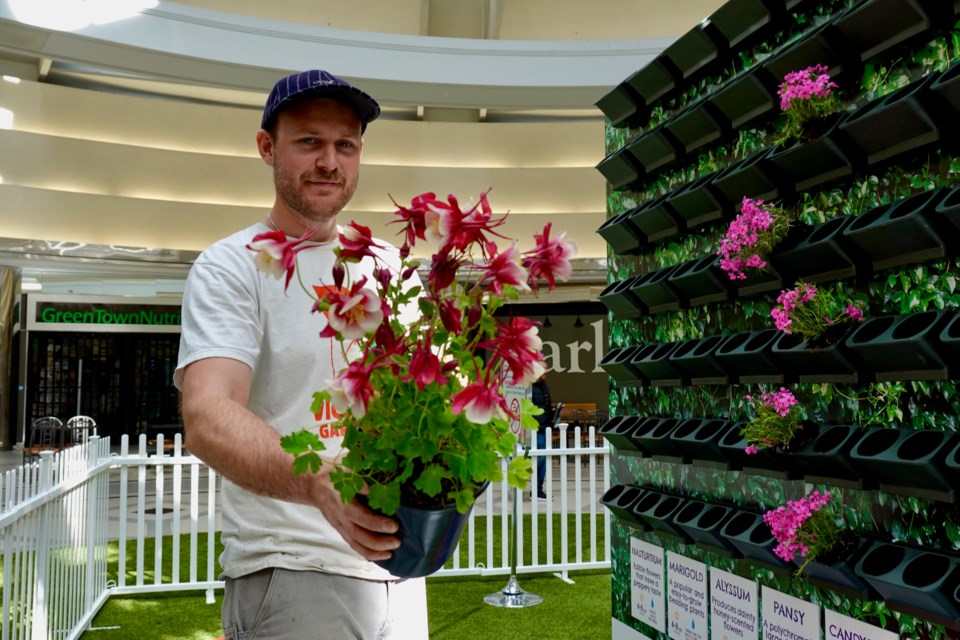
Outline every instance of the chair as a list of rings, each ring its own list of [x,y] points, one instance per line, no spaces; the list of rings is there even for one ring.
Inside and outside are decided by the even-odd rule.
[[[23,450],[24,462],[29,462],[43,451],[51,451],[56,452],[63,449],[64,430],[62,421],[54,416],[46,416],[35,419],[31,425]]]
[[[89,439],[90,435],[97,435],[97,425],[95,420],[89,416],[77,415],[67,420],[66,427],[66,436],[68,439],[68,444],[85,444]]]

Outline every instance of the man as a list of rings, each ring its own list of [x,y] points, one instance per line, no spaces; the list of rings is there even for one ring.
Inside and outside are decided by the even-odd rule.
[[[276,198],[264,220],[216,243],[202,253],[191,270],[184,295],[182,337],[175,381],[182,394],[186,443],[190,451],[222,475],[223,571],[226,587],[222,616],[226,638],[306,639],[311,638],[427,638],[424,580],[398,581],[371,561],[386,559],[399,544],[396,523],[355,502],[344,504],[329,480],[330,464],[324,464],[319,474],[292,475],[292,457],[281,450],[280,436],[317,423],[331,462],[338,455],[341,439],[331,406],[314,415],[309,409],[313,392],[321,389],[346,362],[342,345],[318,336],[326,321],[322,313],[310,313],[321,283],[332,283],[333,250],[338,244],[337,216],[357,189],[364,128],[380,114],[374,98],[325,71],[312,70],[281,79],[269,94],[256,140],[262,160],[273,169]],[[310,245],[297,254],[297,274],[287,287],[255,269],[254,254],[246,247],[255,236],[275,230],[297,239],[310,230]],[[351,278],[374,275],[367,260],[352,266]]]
[[[537,416],[538,426],[536,433],[537,449],[542,450],[546,449],[546,429],[553,426],[554,411],[549,388],[546,381],[547,371],[542,376],[532,384],[532,403],[543,410],[543,413]],[[537,461],[537,487],[536,498],[543,500],[548,499],[545,489],[545,479],[547,468],[547,456],[538,456]]]

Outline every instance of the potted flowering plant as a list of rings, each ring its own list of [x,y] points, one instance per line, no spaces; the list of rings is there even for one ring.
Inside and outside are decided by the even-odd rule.
[[[741,204],[741,212],[731,223],[720,243],[719,255],[721,269],[726,272],[731,280],[746,280],[748,269],[764,269],[767,265],[767,257],[774,247],[785,238],[790,228],[791,221],[785,212],[781,209],[764,204],[763,200],[744,197]]]
[[[824,132],[815,127],[811,128],[811,123],[821,122],[828,116],[838,110],[839,102],[833,90],[839,87],[832,81],[824,65],[814,65],[803,69],[787,73],[778,89],[781,110],[786,114],[786,121],[776,143],[783,143],[790,140],[819,137]]]
[[[808,495],[766,512],[763,516],[777,542],[774,552],[781,559],[798,564],[798,574],[803,572],[811,562],[818,561],[830,563],[844,557],[839,554],[853,551],[850,545],[856,543],[856,535],[849,531],[838,526],[836,518],[828,507],[831,497],[830,492],[815,490]]]
[[[802,410],[795,395],[788,389],[782,387],[777,391],[763,393],[758,400],[749,394],[744,397],[752,406],[754,417],[743,425],[740,432],[747,442],[745,453],[749,455],[757,454],[760,450],[770,448],[795,449],[800,445],[800,440],[809,436],[810,424],[803,419]]]
[[[524,400],[520,417],[504,400],[503,384],[530,384],[544,373],[537,323],[522,317],[498,318],[494,313],[522,290],[537,290],[537,281],[545,281],[549,289],[570,277],[575,247],[560,234],[551,238],[551,224],[535,235],[535,247],[521,254],[515,243],[500,251],[494,240],[507,215],[494,215],[484,192],[474,206],[462,209],[454,195],[442,200],[427,192],[396,211],[403,236],[399,267],[384,260],[384,248],[373,239],[370,229],[353,222],[342,229],[332,281],[302,288],[316,300],[315,311],[325,313],[329,324],[319,335],[339,343],[349,364],[313,396],[313,409],[332,402],[344,430],[343,453],[329,477],[345,502],[360,496],[371,508],[399,519],[402,546],[413,533],[417,511],[450,514],[456,525],[424,525],[424,532],[440,533],[452,551],[475,499],[491,481],[502,480],[501,457],[511,457],[517,440],[510,428],[510,418],[522,417],[522,427],[536,428],[536,407]],[[318,472],[325,447],[316,429],[304,429],[281,438],[283,448],[294,455],[294,473]],[[289,283],[295,270],[299,240],[263,259]],[[392,564],[399,554],[381,564],[397,575],[425,575],[441,567],[446,555],[424,559],[429,566]],[[507,482],[522,489],[532,472],[529,458],[514,455],[508,465]],[[417,274],[420,262],[409,257],[417,241],[431,241],[436,248],[423,284]],[[350,281],[348,264],[369,259],[375,262],[374,278]]]
[[[859,301],[852,303],[843,300],[835,293],[828,290],[818,289],[811,284],[805,282],[801,282],[792,289],[782,291],[777,299],[777,306],[772,309],[770,313],[777,329],[787,334],[796,334],[812,345],[835,342],[849,329],[848,323],[863,321],[863,303]]]

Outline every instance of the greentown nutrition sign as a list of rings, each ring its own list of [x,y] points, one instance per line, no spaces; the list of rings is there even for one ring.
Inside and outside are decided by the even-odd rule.
[[[39,302],[36,307],[36,321],[40,324],[76,324],[101,325],[179,326],[181,319],[180,307],[168,305],[153,305],[110,303],[87,303]]]

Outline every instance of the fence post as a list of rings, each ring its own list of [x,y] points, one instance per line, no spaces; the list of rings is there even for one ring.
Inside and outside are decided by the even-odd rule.
[[[31,640],[45,640],[48,636],[47,588],[49,584],[50,562],[49,538],[51,509],[49,503],[45,503],[38,509],[35,567],[35,581],[33,587],[33,606],[31,628]],[[53,478],[54,454],[50,451],[41,451],[40,456],[40,483],[38,495],[42,496],[51,490]]]
[[[99,540],[97,535],[98,527],[102,517],[105,522],[107,513],[100,514],[100,486],[102,482],[102,473],[96,473],[87,492],[86,536],[86,573],[84,601],[85,611],[90,611],[94,604],[95,575],[98,565],[96,561],[96,551]],[[98,465],[99,436],[91,435],[83,446],[86,447],[87,474]]]

